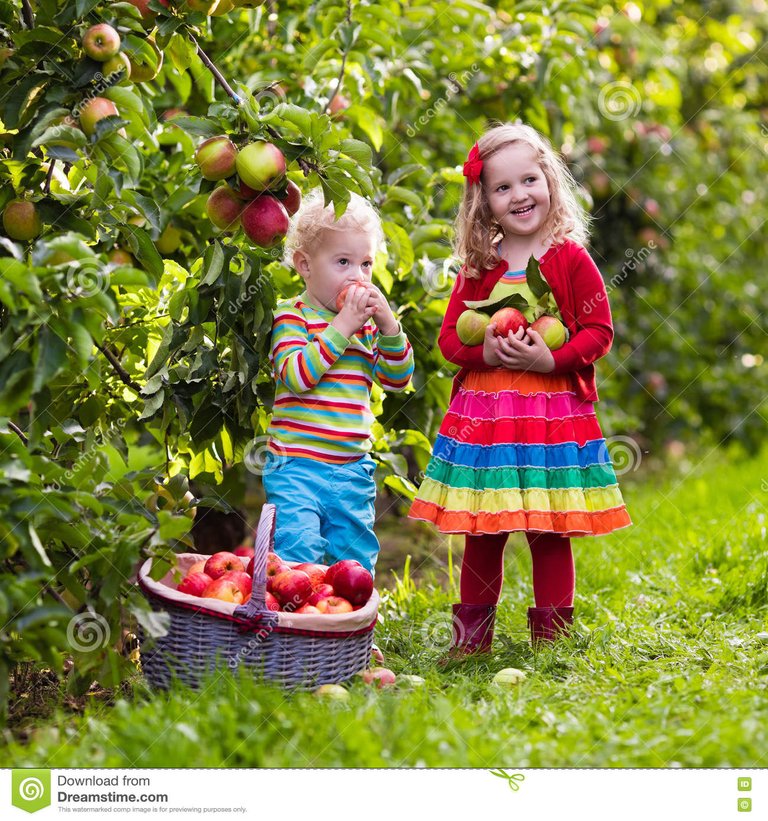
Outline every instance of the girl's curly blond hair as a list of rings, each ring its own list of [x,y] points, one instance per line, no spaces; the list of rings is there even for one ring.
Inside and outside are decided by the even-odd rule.
[[[372,235],[375,239],[376,252],[384,247],[385,239],[381,218],[372,205],[360,195],[352,192],[345,212],[336,220],[333,204],[325,206],[322,188],[315,188],[309,192],[303,200],[299,210],[292,219],[286,238],[283,258],[286,265],[292,268],[294,252],[298,250],[308,254],[322,242],[322,234],[328,230],[353,230]]]
[[[506,146],[518,142],[528,145],[535,153],[537,162],[547,181],[550,197],[550,208],[542,229],[542,241],[546,244],[558,244],[568,237],[584,245],[589,241],[591,218],[576,196],[577,185],[565,161],[553,148],[548,139],[531,126],[520,123],[504,123],[491,128],[477,141],[481,160],[485,161]],[[465,262],[465,275],[471,278],[479,278],[484,270],[493,268],[500,262],[493,245],[504,236],[502,229],[493,218],[483,184],[481,175],[480,184],[466,185],[456,222],[455,254]]]

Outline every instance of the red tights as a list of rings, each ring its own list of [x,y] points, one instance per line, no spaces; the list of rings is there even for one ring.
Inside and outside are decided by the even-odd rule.
[[[570,539],[555,533],[526,533],[532,555],[534,600],[537,607],[564,607],[573,605],[575,586],[575,571]],[[499,601],[503,578],[503,555],[508,533],[467,535],[460,579],[460,597],[462,603],[496,605]]]

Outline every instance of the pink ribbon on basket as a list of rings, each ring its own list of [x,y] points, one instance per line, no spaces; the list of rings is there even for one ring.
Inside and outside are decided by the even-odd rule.
[[[483,162],[480,158],[479,144],[476,142],[470,151],[467,160],[463,166],[463,174],[467,179],[470,186],[480,181],[480,177],[483,166]]]

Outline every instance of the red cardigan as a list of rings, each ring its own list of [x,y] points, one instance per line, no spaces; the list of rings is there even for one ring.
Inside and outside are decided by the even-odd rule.
[[[573,373],[574,388],[579,399],[594,402],[599,400],[595,382],[594,362],[610,350],[614,334],[609,304],[603,279],[595,263],[585,248],[574,240],[566,239],[563,243],[549,248],[539,260],[541,272],[551,288],[564,322],[570,333],[569,341],[552,353],[555,363],[554,374]],[[456,332],[456,322],[465,309],[464,300],[483,300],[489,296],[495,284],[508,269],[508,264],[502,259],[496,267],[487,271],[483,277],[476,279],[466,277],[460,272],[450,297],[438,341],[438,345],[445,359],[462,367],[454,380],[452,396],[469,370],[494,370],[483,361],[483,345],[466,346],[460,341]]]

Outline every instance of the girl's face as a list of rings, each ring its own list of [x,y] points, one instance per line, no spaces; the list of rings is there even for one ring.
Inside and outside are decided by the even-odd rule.
[[[336,312],[336,298],[346,286],[356,282],[371,282],[373,263],[376,250],[374,238],[364,232],[349,230],[326,230],[321,233],[316,244],[309,253],[297,250],[294,255],[295,268],[305,281],[308,295],[315,304]]]
[[[546,178],[536,160],[535,151],[523,142],[516,142],[503,147],[484,163],[483,173],[485,190],[492,214],[501,227],[505,236],[516,235],[534,238],[543,226],[550,209],[550,194]]]

